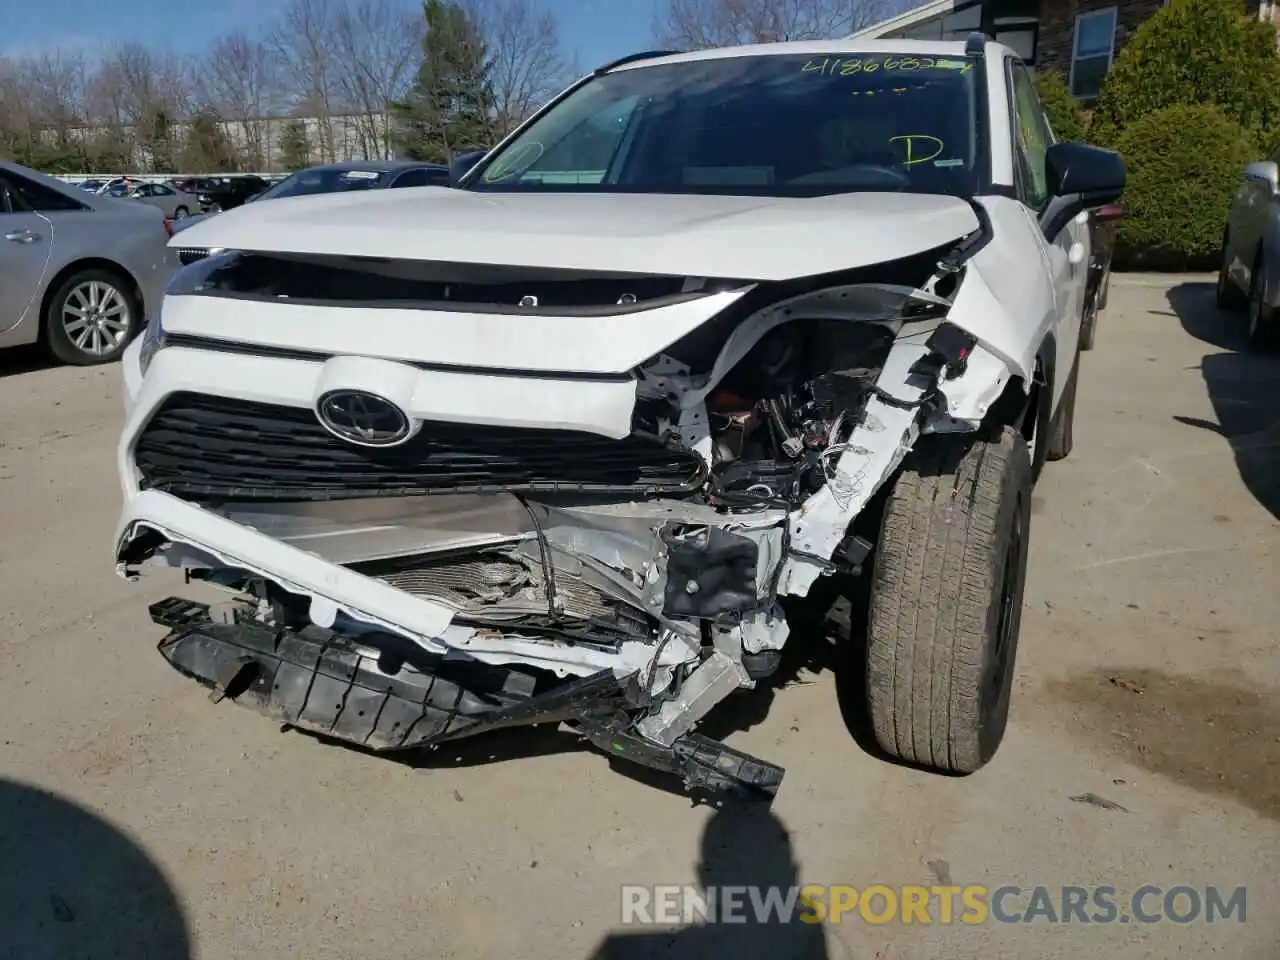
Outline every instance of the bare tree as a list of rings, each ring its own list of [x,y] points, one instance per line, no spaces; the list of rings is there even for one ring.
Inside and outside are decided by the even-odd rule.
[[[89,167],[99,171],[133,168],[139,155],[131,123],[131,115],[126,103],[125,85],[121,69],[112,57],[102,60],[86,83],[86,113],[91,139],[97,142],[89,157]]]
[[[549,11],[537,8],[530,0],[471,0],[468,6],[479,25],[489,53],[489,77],[498,118],[498,134],[503,137],[562,88],[570,77],[570,66],[563,52],[557,18]]]
[[[154,172],[173,172],[176,168],[181,140],[180,127],[193,111],[193,93],[188,64],[171,54],[154,51],[140,43],[128,42],[117,47],[104,64],[99,78],[106,81],[112,108],[118,118],[132,128],[135,143]]]
[[[24,61],[14,58],[0,57],[0,152],[19,159],[26,159],[38,134],[38,119],[32,109],[32,103]]]
[[[317,122],[316,146],[321,162],[332,162],[336,157],[333,133],[334,102],[338,91],[336,73],[335,39],[338,8],[336,0],[291,0],[265,41],[286,80],[295,115],[315,116]]]
[[[401,0],[349,0],[336,13],[334,20],[333,77],[343,105],[356,115],[357,136],[366,155],[389,157],[392,149],[389,104],[403,96],[413,76],[420,53],[424,21],[420,10],[408,10]]]
[[[84,122],[84,97],[87,72],[83,55],[54,51],[31,58],[26,63],[27,88],[31,97],[31,109],[41,117],[44,127],[62,140],[69,137],[71,130]]]
[[[667,0],[664,11],[654,28],[662,44],[684,49],[694,49],[752,43],[831,38],[842,36],[882,19],[904,6],[912,6],[910,0],[759,0]]]
[[[234,138],[244,144],[245,161],[250,170],[264,169],[271,160],[267,118],[280,104],[280,78],[273,55],[264,43],[241,30],[219,38],[213,45],[205,67],[203,81],[205,98],[223,119],[238,128]]]

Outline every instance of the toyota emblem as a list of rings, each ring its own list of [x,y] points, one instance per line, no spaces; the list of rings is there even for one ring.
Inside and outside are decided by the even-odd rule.
[[[370,447],[392,447],[405,442],[412,434],[412,425],[406,413],[395,404],[374,394],[356,390],[333,390],[319,397],[316,407],[317,419],[324,428],[337,437],[353,444]]]

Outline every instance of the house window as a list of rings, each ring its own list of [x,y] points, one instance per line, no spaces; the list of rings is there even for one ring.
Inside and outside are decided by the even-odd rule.
[[[1091,99],[1097,96],[1113,58],[1116,27],[1116,7],[1079,14],[1075,22],[1070,82],[1072,94],[1080,98]]]

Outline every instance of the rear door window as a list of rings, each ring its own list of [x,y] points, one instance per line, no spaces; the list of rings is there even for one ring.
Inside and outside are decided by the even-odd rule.
[[[9,172],[5,177],[9,185],[11,201],[17,209],[42,213],[76,211],[85,210],[85,206],[74,199],[44,185]]]

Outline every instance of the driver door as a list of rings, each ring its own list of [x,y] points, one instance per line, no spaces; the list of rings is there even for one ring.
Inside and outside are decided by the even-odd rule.
[[[1054,378],[1051,410],[1055,409],[1076,358],[1087,285],[1090,250],[1089,216],[1086,211],[1069,223],[1058,235],[1039,244],[1053,283],[1056,309]],[[1050,200],[1046,152],[1054,139],[1042,107],[1029,68],[1015,60],[1011,65],[1011,91],[1015,113],[1015,151],[1021,175],[1020,195],[1027,215],[1035,222],[1037,235],[1041,235],[1038,219]]]

